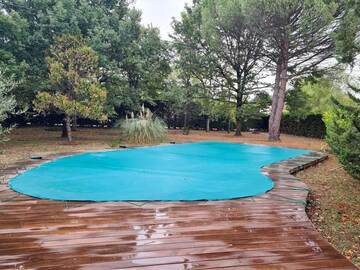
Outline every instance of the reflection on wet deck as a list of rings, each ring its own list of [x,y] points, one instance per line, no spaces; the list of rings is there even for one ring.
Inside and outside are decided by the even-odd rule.
[[[17,194],[6,188],[0,190],[0,269],[134,269],[153,270],[221,269],[357,269],[317,234],[304,211],[304,200],[308,192],[305,185],[294,177],[288,174],[289,170],[301,169],[305,165],[323,159],[321,155],[315,153],[309,156],[283,162],[263,169],[265,173],[274,180],[277,188],[262,196],[238,200],[203,202],[182,202],[172,203],[160,202],[138,203],[97,203],[63,202],[40,200]],[[17,172],[8,170],[8,176]]]

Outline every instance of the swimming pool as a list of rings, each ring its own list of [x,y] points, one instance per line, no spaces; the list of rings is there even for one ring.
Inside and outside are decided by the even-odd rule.
[[[195,143],[137,148],[123,150],[80,154],[68,157],[64,157],[41,165],[25,172],[10,180],[10,187],[15,191],[38,198],[58,200],[89,201],[188,201],[197,200],[218,200],[254,196],[267,192],[273,188],[273,181],[261,173],[260,168],[265,165],[309,153],[305,150],[277,147],[243,144],[216,142]]]

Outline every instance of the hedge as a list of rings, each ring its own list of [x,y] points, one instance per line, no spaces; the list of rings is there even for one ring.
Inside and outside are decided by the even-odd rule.
[[[326,134],[326,128],[321,115],[310,115],[304,118],[299,118],[287,115],[284,114],[281,125],[281,132],[287,134],[309,137],[320,138],[324,138]],[[63,120],[63,115],[59,114],[47,114],[46,116],[33,113],[26,116],[22,115],[13,116],[6,120],[5,126],[17,125],[18,126],[54,126],[61,125]],[[259,119],[252,119],[243,124],[242,128],[244,132],[250,129],[255,129],[260,131],[267,132],[268,128],[269,117],[266,116]],[[77,122],[80,127],[111,127],[115,121],[115,119],[110,119],[106,122],[102,122],[80,118]],[[206,124],[206,120],[204,116],[201,116],[195,111],[191,114],[189,123],[192,129],[205,129]],[[183,124],[183,115],[173,117],[172,119],[164,119],[167,124],[170,128],[182,128]],[[227,130],[228,126],[228,122],[227,119],[219,119],[211,122],[211,128],[218,130]],[[231,128],[234,129],[236,125],[232,124]]]
[[[281,127],[281,132],[287,134],[309,137],[318,138],[324,139],[326,135],[326,127],[321,115],[309,115],[304,118],[300,118],[288,115],[284,115],[282,120]]]

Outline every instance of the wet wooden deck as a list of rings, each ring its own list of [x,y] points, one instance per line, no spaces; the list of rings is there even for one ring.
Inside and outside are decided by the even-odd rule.
[[[262,171],[273,179],[277,186],[273,190],[262,196],[237,200],[202,202],[188,202],[166,203],[162,202],[140,203],[88,203],[60,202],[35,199],[10,191],[5,182],[0,188],[0,269],[139,269],[143,270],[234,269],[357,269],[318,234],[305,214],[304,205],[308,191],[305,184],[290,175],[289,171],[295,171],[324,159],[324,156],[318,153],[313,154],[266,167]],[[22,169],[42,161],[22,162],[1,171],[6,180]],[[52,155],[49,159],[57,157]]]

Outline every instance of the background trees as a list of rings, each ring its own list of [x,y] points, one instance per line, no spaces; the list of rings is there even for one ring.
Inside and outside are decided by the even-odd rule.
[[[84,83],[79,83],[79,87],[61,87],[58,78],[62,72],[49,62],[54,56],[52,52],[59,36],[81,36],[84,47],[96,55],[97,61],[89,60],[95,72],[91,75],[78,74],[82,81],[96,83],[96,89],[103,88],[107,92],[105,106],[102,101],[94,107],[104,107],[104,113],[111,118],[121,118],[132,112],[139,113],[143,104],[155,113],[165,117],[169,125],[182,126],[186,134],[192,125],[191,116],[202,120],[201,127],[210,131],[212,121],[221,128],[231,130],[235,123],[235,134],[240,135],[242,130],[248,129],[257,118],[270,116],[269,139],[274,140],[280,139],[280,124],[286,101],[285,113],[300,116],[304,114],[326,112],[332,105],[328,105],[331,94],[348,104],[343,94],[343,87],[324,71],[322,77],[309,76],[314,70],[335,65],[336,61],[351,65],[360,49],[356,39],[359,29],[359,4],[357,0],[341,2],[320,0],[279,0],[275,1],[255,0],[197,0],[185,8],[179,20],[173,22],[174,33],[170,41],[161,40],[158,29],[141,25],[141,12],[133,8],[129,0],[98,0],[94,1],[78,0],[2,0],[0,4],[0,64],[5,75],[19,81],[12,91],[18,106],[28,104],[30,117],[35,105],[43,111],[40,104],[57,104],[58,111],[66,112],[65,108],[53,99],[60,93],[69,98],[64,89],[81,89]],[[55,61],[64,64],[67,58],[63,55]],[[270,110],[268,94],[273,96]],[[83,116],[92,118],[89,113],[78,113]],[[86,97],[79,95],[76,99],[81,100]],[[79,63],[80,67],[90,63]],[[32,103],[40,90],[36,102]],[[68,110],[69,115],[76,114]],[[91,89],[85,87],[89,94]]]
[[[203,93],[208,94],[208,98],[213,99],[218,99],[228,92],[231,96],[229,102],[236,102],[236,135],[241,135],[241,126],[243,115],[242,107],[252,95],[258,90],[264,64],[261,60],[262,58],[263,42],[262,36],[252,29],[251,21],[245,8],[247,1],[233,0],[235,1],[219,1],[208,0],[204,1],[196,1],[192,7],[187,7],[182,15],[182,21],[174,23],[174,44],[180,59],[188,63],[180,67],[183,72],[187,72],[199,85]]]
[[[99,58],[99,77],[109,92],[107,103],[108,113],[112,115],[117,112],[122,115],[126,112],[140,109],[142,102],[154,102],[159,91],[164,88],[164,81],[170,71],[166,43],[161,40],[157,29],[142,26],[140,22],[141,18],[141,13],[131,7],[128,0],[94,1],[60,0],[59,1],[45,0],[26,1],[22,0],[4,0],[0,2],[1,17],[0,24],[4,24],[6,31],[0,32],[2,42],[0,63],[7,61],[6,64],[9,70],[9,62],[13,63],[17,73],[23,73],[24,82],[15,89],[17,101],[30,104],[39,89],[49,89],[49,85],[46,58],[50,46],[54,44],[56,37],[64,34],[79,35],[83,36],[97,53]]]
[[[292,89],[289,89],[286,95],[286,112],[293,116],[303,118],[309,115],[322,115],[333,107],[332,100],[334,98],[339,101],[348,103],[349,99],[344,91],[341,89],[344,73],[339,70],[335,71],[343,75],[339,77],[334,74],[322,75],[313,75],[301,78],[294,81]]]

